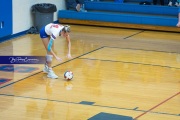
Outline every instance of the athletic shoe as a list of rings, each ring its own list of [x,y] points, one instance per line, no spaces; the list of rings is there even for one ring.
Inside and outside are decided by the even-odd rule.
[[[180,6],[179,2],[176,2],[175,5],[176,7]]]
[[[77,4],[76,9],[78,12],[80,11],[81,7],[81,5],[79,4]]]
[[[172,2],[170,1],[168,5],[168,6],[172,6]]]
[[[88,11],[83,8],[82,9],[81,7],[80,12],[86,12]]]
[[[57,79],[58,77],[54,72],[51,67],[50,69],[49,67],[48,75],[46,76],[53,79]]]
[[[83,3],[80,9],[80,12],[87,12],[87,10],[85,10],[85,7]]]

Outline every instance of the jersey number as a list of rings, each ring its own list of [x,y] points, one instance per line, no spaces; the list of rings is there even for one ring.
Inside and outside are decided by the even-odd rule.
[[[60,26],[58,25],[52,25],[51,28],[53,27],[58,28]]]

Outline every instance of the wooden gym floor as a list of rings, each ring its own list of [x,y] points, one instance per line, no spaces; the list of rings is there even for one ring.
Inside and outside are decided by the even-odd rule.
[[[42,72],[43,66],[42,64],[34,65],[27,65],[23,64],[19,65],[0,65],[0,119],[3,120],[130,120],[134,119],[141,120],[180,120],[180,34],[176,33],[138,30],[128,29],[112,28],[83,26],[71,25],[72,31],[70,35],[72,43],[72,54],[73,58],[69,60],[65,57],[67,52],[66,41],[62,38],[58,38],[55,42],[54,48],[56,53],[63,58],[63,62],[59,63],[55,60],[53,60],[53,70],[59,75],[59,79],[51,79],[47,78],[45,73]],[[6,42],[0,43],[0,55],[21,55],[44,56],[46,53],[38,34],[31,34],[22,36]],[[66,70],[70,70],[74,73],[74,77],[72,81],[68,81],[64,80],[63,75]]]

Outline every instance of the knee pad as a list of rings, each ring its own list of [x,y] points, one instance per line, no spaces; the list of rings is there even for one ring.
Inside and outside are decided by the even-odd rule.
[[[53,56],[54,55],[46,55],[46,61],[48,62],[52,62]]]

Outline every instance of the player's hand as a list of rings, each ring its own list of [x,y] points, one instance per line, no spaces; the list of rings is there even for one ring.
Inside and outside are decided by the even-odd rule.
[[[67,58],[70,59],[72,58],[71,54],[67,54]]]
[[[57,57],[56,56],[56,60],[60,62],[64,61],[61,59],[62,58]]]

